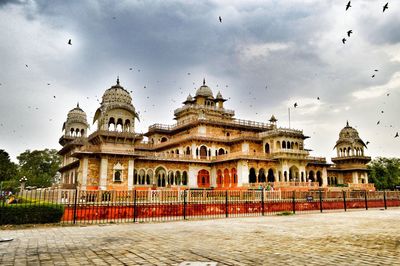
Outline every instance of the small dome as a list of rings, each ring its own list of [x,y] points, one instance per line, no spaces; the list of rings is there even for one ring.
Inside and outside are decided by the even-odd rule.
[[[269,120],[269,122],[273,123],[277,122],[277,120],[273,114]]]
[[[203,79],[203,84],[196,92],[196,97],[199,96],[201,96],[209,98],[213,98],[213,94],[211,89],[206,85],[205,84],[205,79]]]
[[[87,122],[87,116],[85,112],[79,107],[79,102],[76,107],[69,111],[67,117],[67,121],[71,121],[82,122],[86,124]]]
[[[216,96],[216,99],[223,99],[222,94],[219,92],[221,91],[219,91]]]
[[[193,101],[193,96],[192,98],[191,94],[189,94],[186,100],[188,102]]]
[[[349,126],[348,122],[347,122],[345,127],[340,131],[339,136],[339,140],[342,139],[360,139],[359,135],[357,130],[350,126]]]
[[[119,77],[117,80],[117,84],[113,86],[105,91],[102,97],[102,104],[105,103],[116,103],[131,104],[132,100],[132,99],[128,91],[123,88],[119,83]]]
[[[343,143],[348,144],[355,144],[357,143],[365,147],[367,146],[365,144],[359,136],[359,134],[357,130],[350,126],[349,127],[349,123],[347,122],[345,127],[341,130],[339,134],[339,138],[337,142],[336,143],[335,147]]]

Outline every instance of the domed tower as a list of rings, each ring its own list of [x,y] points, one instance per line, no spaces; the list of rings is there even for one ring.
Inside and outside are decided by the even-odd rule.
[[[334,148],[336,148],[337,156],[331,159],[335,165],[330,171],[334,177],[340,181],[333,183],[348,184],[349,187],[359,183],[368,183],[368,176],[367,163],[371,161],[371,157],[365,156],[364,153],[364,148],[368,148],[359,136],[358,131],[352,127],[347,122],[345,127],[340,131],[338,139]]]
[[[175,118],[178,122],[191,120],[196,119],[216,119],[231,120],[234,115],[234,111],[225,109],[223,104],[227,100],[222,97],[221,91],[217,93],[215,98],[214,95],[210,87],[206,85],[205,79],[203,79],[203,84],[197,90],[193,98],[190,94],[184,102],[183,101],[184,107],[174,110]]]
[[[87,129],[89,128],[89,124],[87,122],[87,117],[85,112],[79,107],[79,103],[78,102],[77,106],[68,112],[67,118],[66,122],[64,122],[62,130],[64,131],[64,135],[63,136],[60,140],[60,145],[64,145],[71,140],[81,137],[86,137],[87,135]]]
[[[117,83],[113,86],[105,91],[102,97],[101,105],[96,111],[93,122],[94,123],[98,120],[98,130],[107,131],[114,131],[134,133],[134,126],[135,118],[139,118],[132,103],[132,99],[128,91],[121,86],[120,85],[119,78],[117,78]]]

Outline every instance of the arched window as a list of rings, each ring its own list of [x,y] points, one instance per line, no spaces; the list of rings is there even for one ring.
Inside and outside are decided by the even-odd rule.
[[[174,175],[172,171],[169,171],[168,176],[168,184],[173,185],[174,183]]]
[[[317,183],[318,181],[320,187],[321,186],[323,185],[323,181],[321,176],[321,172],[319,171],[318,170],[316,174],[317,178]]]
[[[162,137],[160,141],[161,142],[166,142],[168,139],[166,137]]]
[[[236,168],[232,168],[231,171],[231,186],[236,187],[237,185],[238,180],[237,179],[237,173]]]
[[[85,132],[85,130],[83,129],[81,129],[81,136],[84,136]]]
[[[287,178],[287,171],[284,171],[284,181],[287,182],[288,181]]]
[[[178,171],[176,171],[175,176],[175,184],[177,185],[181,185],[181,180],[182,182],[181,177],[181,173]]]
[[[290,149],[291,148],[290,143],[288,140],[287,145],[287,149]]]
[[[182,185],[185,185],[186,186],[188,182],[188,178],[187,173],[185,170],[182,174]]]
[[[270,147],[269,143],[266,143],[265,146],[265,153],[269,154],[270,152]]]
[[[275,179],[273,169],[269,169],[268,171],[268,175],[267,178],[268,182],[275,182]]]
[[[221,147],[218,151],[218,155],[224,155],[225,153],[224,149],[222,148]]]
[[[179,149],[176,149],[176,154],[179,154]]]
[[[315,182],[314,172],[312,169],[309,173],[309,177],[308,178],[311,182]]]
[[[108,130],[110,131],[114,131],[116,127],[115,126],[115,121],[114,117],[110,117],[109,121],[108,122]]]
[[[190,155],[191,154],[191,150],[189,146],[187,147],[186,148],[186,155]]]
[[[282,141],[282,149],[286,149],[286,142],[284,141]]]
[[[124,131],[129,132],[130,132],[130,121],[131,120],[127,119],[125,121],[124,127]]]
[[[230,176],[229,171],[228,169],[224,169],[224,178],[223,176],[224,181],[223,184],[224,182],[224,187],[229,187],[230,181]]]

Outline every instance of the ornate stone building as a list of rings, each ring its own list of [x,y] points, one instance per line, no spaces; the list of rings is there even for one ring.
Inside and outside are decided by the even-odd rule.
[[[62,177],[62,187],[67,188],[77,187],[88,190],[121,190],[159,188],[223,188],[236,189],[271,184],[276,189],[306,189],[322,187],[348,186],[362,188],[368,182],[366,164],[371,158],[364,156],[364,145],[356,130],[348,125],[341,130],[336,146],[338,156],[332,159],[333,165],[327,163],[325,158],[310,156],[309,150],[305,149],[304,140],[308,138],[301,130],[277,127],[277,120],[274,116],[266,123],[238,119],[234,118],[234,111],[224,108],[225,99],[219,91],[215,97],[212,91],[204,82],[193,97],[189,95],[181,107],[174,111],[176,123],[172,125],[155,124],[150,126],[146,134],[135,133],[135,120],[138,116],[133,105],[130,93],[121,86],[118,79],[117,84],[106,90],[101,103],[95,114],[93,123],[97,122],[97,129],[87,137],[88,126],[86,115],[79,105],[69,112],[63,128],[64,133],[59,142],[63,146],[59,153],[63,158],[63,165],[60,170]]]

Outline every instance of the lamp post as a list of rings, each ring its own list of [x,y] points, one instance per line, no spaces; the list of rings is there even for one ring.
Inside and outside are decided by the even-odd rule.
[[[20,192],[24,191],[27,179],[24,175],[21,179],[20,177],[19,183],[20,181]]]

